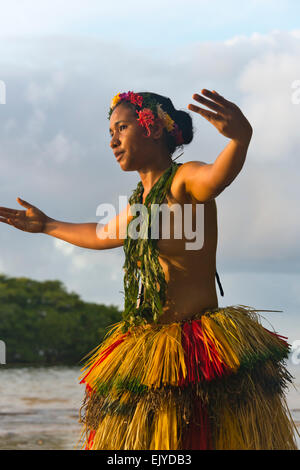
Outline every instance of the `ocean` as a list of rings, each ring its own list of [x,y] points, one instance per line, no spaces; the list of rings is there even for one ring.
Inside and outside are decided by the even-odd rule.
[[[76,367],[30,367],[8,368],[0,364],[0,450],[69,450],[78,449],[77,445],[79,441],[81,428],[79,421],[79,410],[82,403],[84,392],[84,386],[78,384],[78,378],[80,374],[80,369]],[[289,360],[287,364],[289,370],[295,378],[294,385],[289,388],[287,398],[289,409],[300,434],[300,365],[293,365]],[[300,440],[297,436],[298,449],[300,449]]]

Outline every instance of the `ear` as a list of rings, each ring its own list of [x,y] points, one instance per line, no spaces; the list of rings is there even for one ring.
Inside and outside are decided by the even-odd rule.
[[[164,124],[160,118],[156,118],[154,123],[152,126],[152,130],[151,134],[154,139],[156,140],[161,138],[163,134]]]

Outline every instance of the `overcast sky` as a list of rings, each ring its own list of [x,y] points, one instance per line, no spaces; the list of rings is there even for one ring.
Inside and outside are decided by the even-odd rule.
[[[0,1],[0,78],[6,87],[6,104],[0,104],[0,206],[21,208],[16,200],[18,196],[37,206],[52,218],[72,222],[97,222],[96,207],[103,202],[117,205],[119,195],[129,196],[139,180],[137,174],[122,172],[110,149],[107,114],[111,97],[122,91],[150,91],[169,96],[177,108],[186,110],[194,94],[203,88],[214,89],[239,106],[251,123],[254,131],[244,168],[235,181],[217,198],[219,234],[217,266],[225,294],[219,301],[220,306],[242,304],[264,309],[284,310],[284,314],[274,313],[266,316],[274,326],[293,341],[300,338],[299,169],[300,77],[300,5],[298,1],[248,1],[242,5],[237,1],[168,1],[160,2],[115,1],[108,4],[97,1]],[[69,291],[76,291],[84,300],[123,306],[123,289],[122,268],[124,257],[122,248],[105,251],[86,250],[42,234],[35,235],[22,232],[5,224],[0,224],[0,271],[12,276],[26,276],[37,280],[60,279]],[[184,154],[178,161],[199,160],[212,163],[228,142],[209,122],[191,111],[196,132],[193,142],[185,148]]]

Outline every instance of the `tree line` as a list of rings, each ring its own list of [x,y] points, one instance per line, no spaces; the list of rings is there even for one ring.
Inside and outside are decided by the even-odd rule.
[[[6,346],[6,364],[59,365],[82,365],[82,358],[101,342],[108,330],[109,326],[121,320],[121,313],[117,306],[98,304],[84,301],[74,292],[68,293],[60,280],[48,280],[41,282],[24,277],[14,278],[0,273],[0,340],[4,341]]]

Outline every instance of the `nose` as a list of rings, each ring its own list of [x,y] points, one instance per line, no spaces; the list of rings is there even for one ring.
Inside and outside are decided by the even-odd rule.
[[[120,142],[117,136],[116,135],[112,137],[111,140],[110,145],[112,149],[120,145]]]

